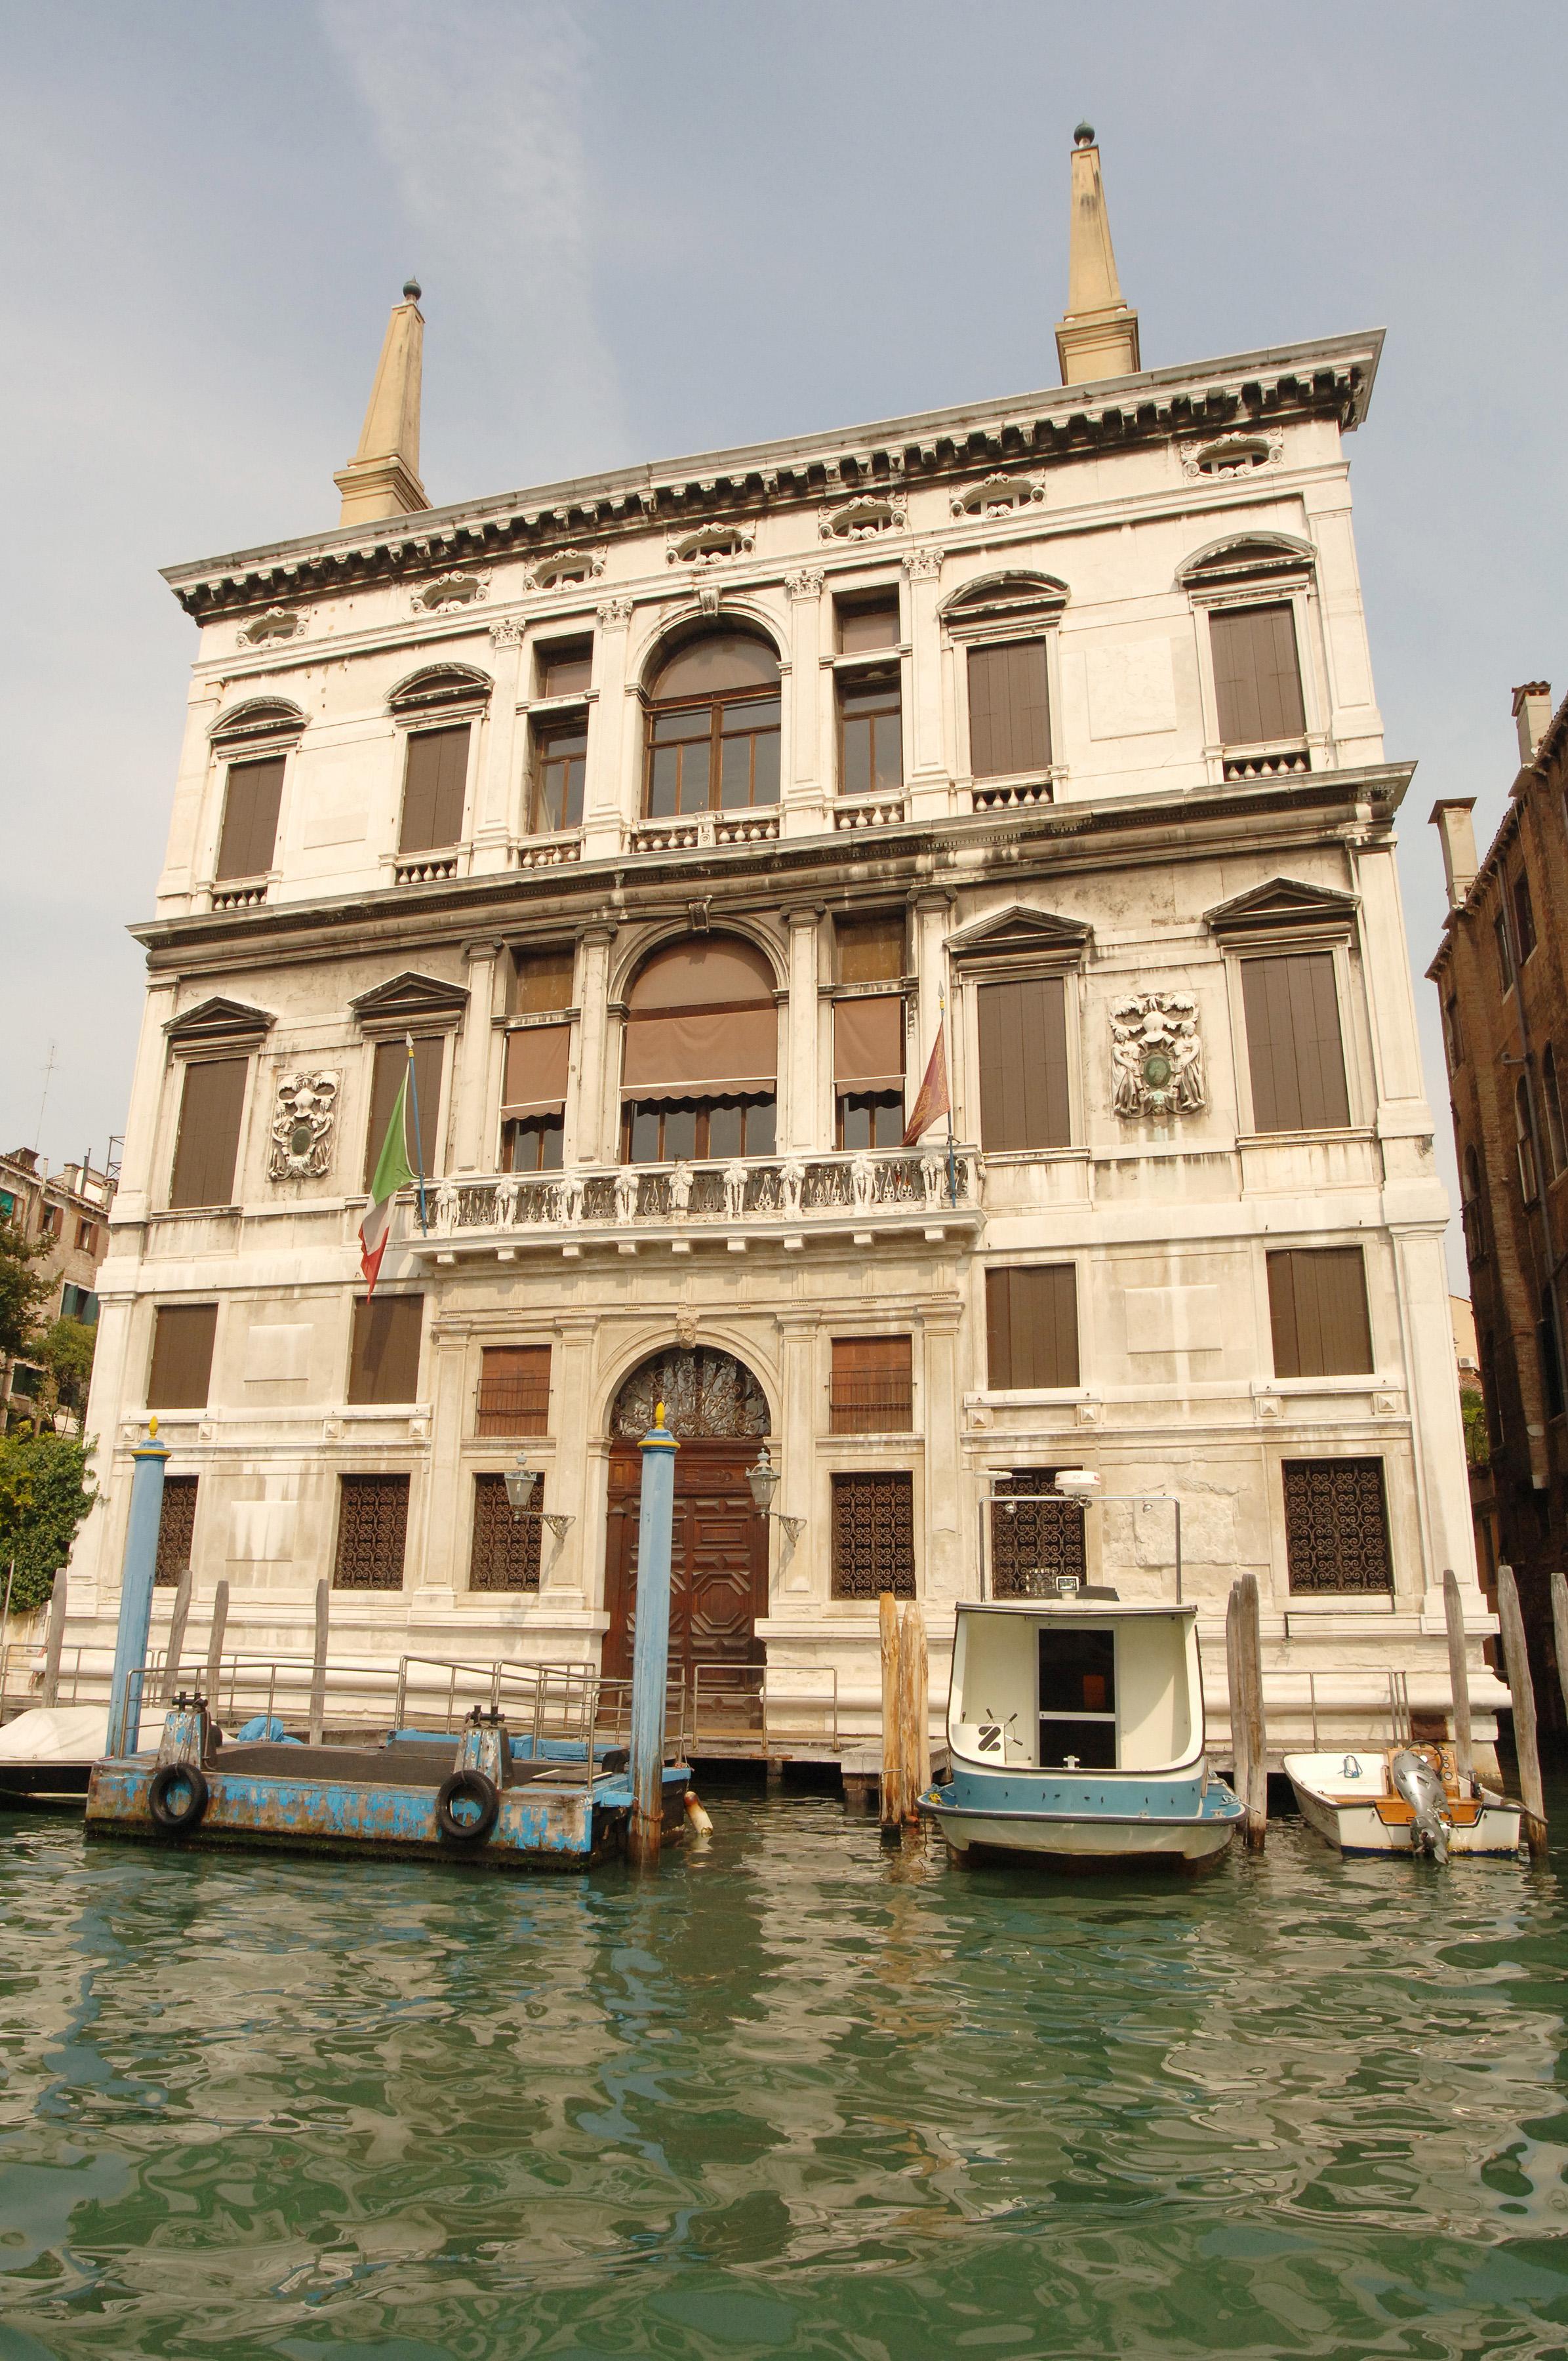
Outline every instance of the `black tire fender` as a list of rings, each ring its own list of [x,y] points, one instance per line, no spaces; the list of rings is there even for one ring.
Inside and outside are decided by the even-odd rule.
[[[442,1784],[436,1794],[436,1817],[440,1834],[449,1840],[465,1844],[477,1844],[488,1837],[499,1817],[500,1799],[499,1790],[485,1773],[470,1767],[453,1772]],[[457,1817],[453,1806],[464,1797],[479,1806],[477,1814]]]
[[[148,1790],[148,1809],[156,1828],[167,1834],[181,1834],[194,1829],[202,1820],[211,1797],[208,1784],[200,1767],[192,1763],[171,1762],[159,1766],[152,1774]]]

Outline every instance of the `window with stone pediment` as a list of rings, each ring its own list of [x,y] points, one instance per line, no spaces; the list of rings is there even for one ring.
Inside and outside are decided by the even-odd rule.
[[[664,818],[708,811],[742,809],[778,803],[780,791],[781,677],[776,652],[757,634],[722,629],[686,639],[667,657],[647,686],[643,808],[648,818]]]

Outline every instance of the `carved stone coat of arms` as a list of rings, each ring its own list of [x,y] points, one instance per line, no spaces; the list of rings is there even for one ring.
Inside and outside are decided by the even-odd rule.
[[[1207,1103],[1202,1048],[1194,1000],[1185,994],[1148,993],[1124,997],[1111,1007],[1113,1107],[1124,1120],[1164,1119],[1202,1110]]]
[[[269,1176],[275,1180],[318,1178],[326,1173],[332,1162],[339,1081],[336,1071],[296,1071],[279,1076],[271,1133]]]

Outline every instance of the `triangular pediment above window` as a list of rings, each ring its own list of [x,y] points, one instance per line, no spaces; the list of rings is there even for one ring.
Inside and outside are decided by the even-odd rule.
[[[957,961],[1031,954],[1076,958],[1081,956],[1092,939],[1092,929],[1087,924],[1044,911],[1015,905],[966,927],[947,939],[949,955]]]
[[[163,1027],[171,1048],[183,1053],[208,1047],[241,1049],[258,1046],[276,1021],[271,1012],[214,995],[170,1020]]]
[[[462,1017],[469,997],[466,989],[409,970],[350,1001],[349,1006],[364,1029],[372,1030],[455,1026]]]
[[[1208,911],[1205,916],[1209,931],[1219,936],[1278,930],[1295,926],[1320,927],[1327,923],[1346,930],[1353,922],[1359,900],[1354,895],[1278,876]]]

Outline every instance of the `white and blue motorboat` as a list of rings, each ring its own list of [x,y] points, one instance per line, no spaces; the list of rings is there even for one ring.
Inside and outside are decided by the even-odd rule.
[[[1222,1851],[1243,1818],[1243,1805],[1207,1763],[1196,1609],[1191,1605],[1120,1604],[1113,1591],[1082,1589],[1051,1599],[959,1605],[947,1725],[950,1774],[918,1800],[959,1858],[976,1847],[1080,1865],[1164,1861],[1195,1863]]]

